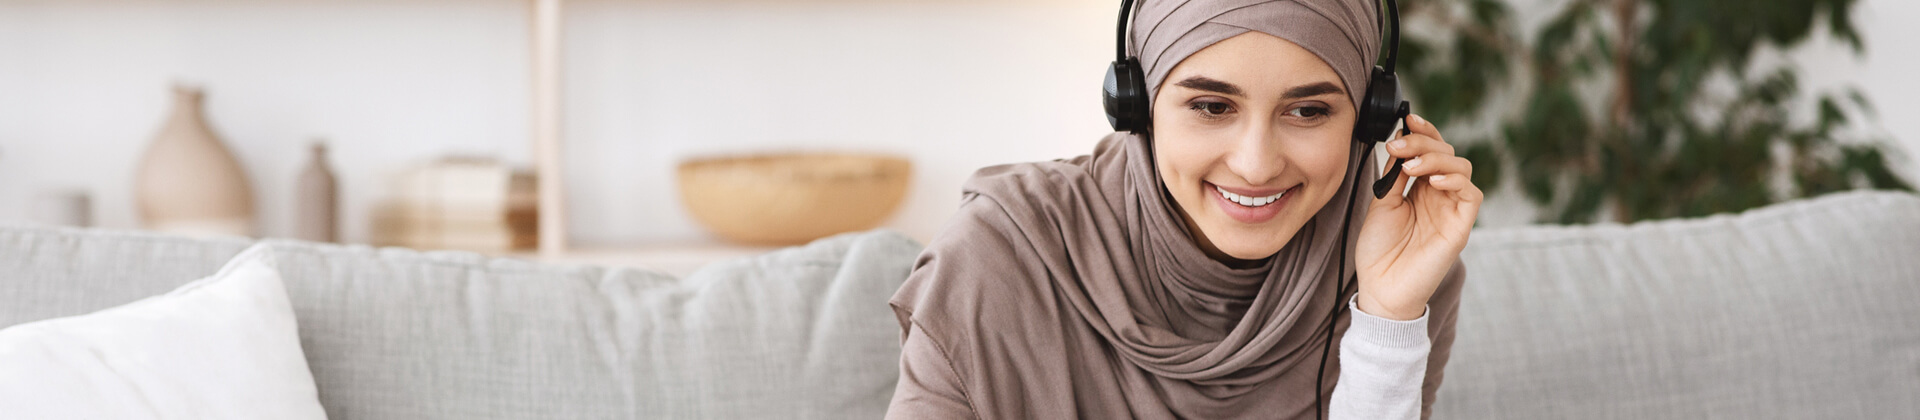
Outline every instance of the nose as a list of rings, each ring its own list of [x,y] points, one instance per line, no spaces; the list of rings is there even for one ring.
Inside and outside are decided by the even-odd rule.
[[[1229,170],[1240,177],[1252,187],[1257,187],[1269,184],[1283,172],[1286,166],[1280,134],[1271,122],[1249,124],[1239,137],[1232,142],[1225,160]]]

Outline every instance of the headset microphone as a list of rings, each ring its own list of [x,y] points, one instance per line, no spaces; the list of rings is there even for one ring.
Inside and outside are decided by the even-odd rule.
[[[1382,198],[1389,192],[1399,176],[1403,164],[1408,160],[1404,158],[1398,158],[1386,174],[1376,181],[1372,187],[1374,196],[1378,199]],[[1402,124],[1400,135],[1404,136],[1410,133],[1410,125],[1405,121],[1410,112],[1409,102],[1402,101],[1396,113]]]

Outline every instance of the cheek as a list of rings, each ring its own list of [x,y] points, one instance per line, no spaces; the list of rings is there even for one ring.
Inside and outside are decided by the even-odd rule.
[[[1339,147],[1325,147],[1315,150],[1316,155],[1302,163],[1302,168],[1315,180],[1324,183],[1337,184],[1345,178],[1350,150],[1346,146],[1345,142],[1340,142]]]
[[[1155,160],[1164,184],[1177,196],[1194,189],[1198,179],[1208,173],[1211,162],[1216,161],[1208,153],[1208,148],[1176,140],[1167,135],[1154,139]]]
[[[1311,147],[1296,148],[1290,155],[1291,161],[1307,179],[1310,190],[1307,195],[1315,205],[1305,207],[1305,211],[1309,213],[1316,212],[1318,207],[1337,193],[1341,182],[1347,177],[1351,141],[1346,139],[1330,138],[1324,138],[1316,140]]]
[[[1358,158],[1351,136],[1354,117],[1350,111],[1340,114],[1347,117],[1331,125],[1331,129],[1320,135],[1312,148],[1308,149],[1312,156],[1300,162],[1302,168],[1307,174],[1312,183],[1320,185],[1322,190],[1318,195],[1331,198],[1348,173],[1349,158]]]

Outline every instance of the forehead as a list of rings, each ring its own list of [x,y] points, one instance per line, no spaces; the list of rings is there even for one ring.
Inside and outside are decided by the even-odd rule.
[[[1211,45],[1186,58],[1170,71],[1164,83],[1169,83],[1195,76],[1203,76],[1237,85],[1251,95],[1273,94],[1295,86],[1323,82],[1330,82],[1344,87],[1344,83],[1327,63],[1317,55],[1288,40],[1256,31],[1249,31]]]

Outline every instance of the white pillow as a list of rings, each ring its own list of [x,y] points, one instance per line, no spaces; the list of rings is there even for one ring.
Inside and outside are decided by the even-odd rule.
[[[294,315],[269,247],[257,245],[239,254],[217,273],[164,294],[85,315],[32,322],[0,330],[0,417],[33,419],[325,419],[316,388],[301,351]]]

